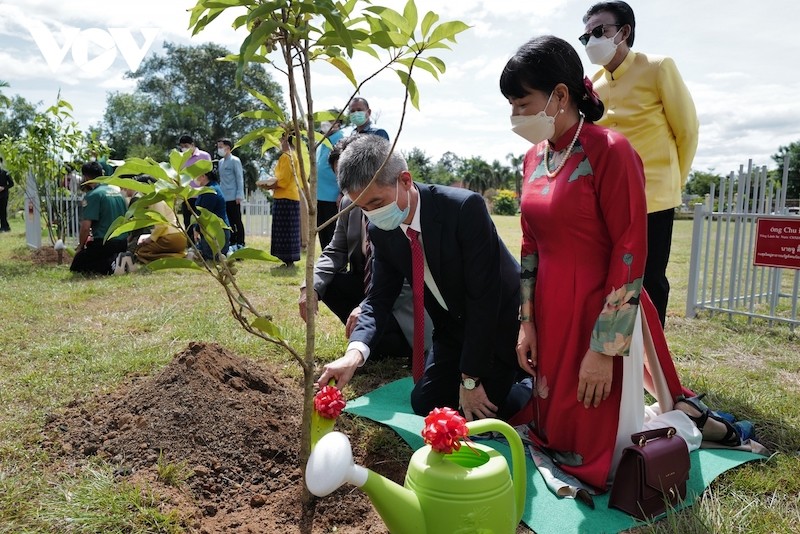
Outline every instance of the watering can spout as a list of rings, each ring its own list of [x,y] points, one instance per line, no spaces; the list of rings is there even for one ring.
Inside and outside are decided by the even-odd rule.
[[[367,495],[390,531],[399,534],[426,534],[427,530],[420,501],[414,492],[366,468],[354,464],[350,442],[346,435],[339,432],[332,432],[322,437],[312,451],[306,469],[306,484],[310,492],[319,497],[323,497],[333,492],[346,482],[361,488]]]

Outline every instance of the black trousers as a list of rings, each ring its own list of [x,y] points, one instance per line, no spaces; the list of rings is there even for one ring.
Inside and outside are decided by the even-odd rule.
[[[352,310],[362,302],[365,296],[363,289],[363,277],[353,273],[337,273],[328,285],[322,298],[322,302],[345,324]],[[392,316],[383,333],[370,353],[370,359],[379,359],[389,357],[395,357],[410,358],[412,354],[412,349],[395,318]]]
[[[8,204],[8,200],[9,196],[8,191],[0,192],[0,229],[9,229],[9,224],[7,216]],[[333,228],[334,224],[330,226]]]
[[[462,348],[460,344],[440,340],[434,337],[433,344],[426,357],[424,374],[416,384],[411,394],[411,405],[416,415],[427,416],[433,408],[449,407],[459,411],[459,391],[461,379],[460,361]],[[518,374],[516,367],[495,359],[489,374],[480,378],[489,400],[498,407],[497,418],[507,420],[516,413],[521,406],[508,407],[508,398]],[[504,344],[513,352],[514,342]]]
[[[107,275],[112,274],[111,268],[111,264],[116,255],[127,250],[127,239],[112,239],[104,243],[100,240],[92,241],[83,249],[75,255],[70,266],[70,271],[75,272],[101,274]]]
[[[670,287],[666,272],[670,254],[674,221],[674,208],[648,214],[648,252],[644,275],[643,285],[654,304],[659,316],[663,328],[665,323]]]
[[[245,245],[245,232],[242,220],[241,206],[235,201],[226,201],[226,212],[231,230],[230,245]]]
[[[317,201],[317,227],[336,215],[339,212],[338,203],[329,201]],[[319,231],[320,250],[323,250],[329,244],[333,237],[336,225],[336,221],[334,221],[323,229]]]

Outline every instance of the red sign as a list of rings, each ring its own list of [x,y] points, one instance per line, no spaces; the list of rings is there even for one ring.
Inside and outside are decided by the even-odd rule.
[[[757,233],[755,245],[754,265],[783,268],[800,269],[800,218],[796,217],[776,218],[758,218],[757,223]]]

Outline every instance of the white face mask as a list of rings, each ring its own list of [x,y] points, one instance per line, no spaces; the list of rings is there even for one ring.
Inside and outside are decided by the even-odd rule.
[[[552,97],[552,91],[544,109],[535,115],[515,115],[511,116],[512,131],[535,145],[546,139],[551,138],[555,133],[555,115],[551,117],[547,115],[545,111]]]
[[[620,29],[612,38],[604,37],[597,38],[592,35],[585,47],[587,55],[592,64],[604,66],[611,62],[619,45],[613,41],[619,33]]]
[[[218,147],[217,152],[220,157],[225,157],[227,154],[227,152],[225,148],[219,148]]]

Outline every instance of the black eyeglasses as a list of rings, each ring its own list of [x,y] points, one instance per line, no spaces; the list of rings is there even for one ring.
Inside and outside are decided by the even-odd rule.
[[[618,27],[624,26],[620,24],[601,24],[592,29],[591,31],[584,34],[577,39],[585,46],[588,44],[590,37],[599,38],[603,36],[605,32],[605,28],[610,27]]]

